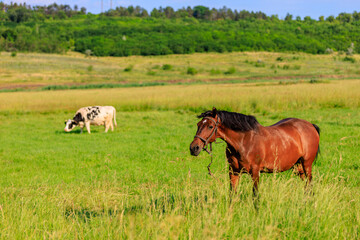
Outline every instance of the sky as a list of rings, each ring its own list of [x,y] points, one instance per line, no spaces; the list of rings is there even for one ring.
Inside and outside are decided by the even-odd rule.
[[[327,17],[331,15],[337,16],[341,12],[353,13],[355,11],[360,12],[360,0],[221,0],[223,1],[215,0],[171,0],[156,0],[152,1],[146,0],[103,0],[104,12],[110,8],[110,1],[112,1],[113,9],[116,6],[134,6],[138,5],[144,8],[150,12],[154,8],[170,6],[176,10],[180,8],[189,6],[193,7],[198,5],[202,5],[211,8],[221,8],[225,6],[234,10],[262,11],[268,15],[277,14],[280,18],[284,18],[288,12],[295,17],[298,16],[302,17],[309,16],[317,20],[319,16],[323,16]],[[26,4],[35,5],[48,5],[55,2],[58,4],[69,4],[72,8],[75,4],[81,7],[86,7],[87,11],[93,13],[101,13],[101,0],[19,0],[0,0],[6,3],[15,2],[21,3],[26,2]]]

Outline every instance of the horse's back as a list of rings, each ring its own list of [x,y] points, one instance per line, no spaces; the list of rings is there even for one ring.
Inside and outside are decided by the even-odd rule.
[[[301,144],[302,149],[304,156],[302,157],[307,157],[306,155],[312,155],[317,153],[319,144],[319,130],[316,128],[317,126],[305,120],[296,118],[286,118],[268,127],[269,129],[280,130],[284,131],[291,135],[293,138],[297,138],[299,140],[299,144]]]

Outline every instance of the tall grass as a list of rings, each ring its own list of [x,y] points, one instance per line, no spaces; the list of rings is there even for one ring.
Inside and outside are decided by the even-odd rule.
[[[261,194],[258,212],[254,209],[249,183],[242,183],[238,194],[230,201],[228,189],[224,186],[219,186],[210,180],[206,183],[196,183],[191,177],[178,182],[172,187],[167,184],[145,184],[137,188],[135,193],[133,188],[128,189],[124,186],[119,187],[115,182],[94,181],[92,186],[80,184],[61,185],[53,187],[43,186],[22,189],[21,192],[11,189],[1,190],[6,197],[3,201],[2,238],[113,238],[117,239],[132,238],[152,239],[167,238],[188,238],[197,239],[201,238],[226,239],[262,238],[293,239],[305,238],[314,239],[356,239],[359,235],[359,199],[353,194],[359,194],[338,183],[324,183],[320,178],[314,185],[315,195],[309,196],[304,192],[302,183],[296,179],[285,179],[270,177],[261,181]]]
[[[270,124],[287,116],[296,116],[317,123],[322,129],[321,141],[322,153],[313,169],[313,194],[305,193],[305,183],[292,173],[261,174],[259,209],[255,210],[252,198],[252,181],[248,175],[242,175],[237,192],[230,201],[228,177],[228,168],[225,158],[225,147],[223,143],[214,146],[214,162],[211,169],[221,183],[208,176],[206,167],[210,159],[205,152],[196,158],[190,156],[188,147],[196,130],[196,114],[178,111],[117,112],[118,127],[114,132],[102,133],[103,128],[92,126],[92,134],[64,133],[62,120],[74,113],[61,112],[44,114],[38,113],[0,115],[1,124],[0,133],[3,140],[0,150],[0,223],[2,239],[76,238],[99,239],[176,239],[180,238],[201,239],[271,239],[359,239],[360,213],[360,183],[357,166],[360,135],[353,130],[360,122],[358,109],[322,109],[324,110],[290,111],[257,117],[260,122]]]
[[[197,85],[159,86],[138,88],[78,90],[49,92],[12,92],[0,94],[0,111],[37,111],[41,112],[63,110],[76,110],[80,107],[91,105],[113,105],[120,111],[175,109],[196,111],[215,106],[229,110],[251,113],[258,112],[265,114],[269,112],[296,109],[329,108],[358,108],[360,104],[360,81],[356,80],[343,81],[313,84],[306,83],[293,85],[289,84],[231,84]]]

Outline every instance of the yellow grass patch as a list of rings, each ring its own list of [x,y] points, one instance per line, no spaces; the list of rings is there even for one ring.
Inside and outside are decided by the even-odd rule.
[[[248,111],[252,112],[257,111],[273,111],[297,109],[306,109],[322,107],[341,107],[356,108],[360,107],[360,80],[343,80],[316,84],[304,83],[288,85],[278,84],[269,85],[269,84],[260,85],[252,84],[217,84],[195,85],[180,85],[132,88],[77,90],[46,91],[32,92],[14,92],[0,93],[0,111],[37,111],[76,110],[80,107],[91,105],[113,105],[120,110],[169,109],[185,109],[208,108],[215,106],[241,112]]]

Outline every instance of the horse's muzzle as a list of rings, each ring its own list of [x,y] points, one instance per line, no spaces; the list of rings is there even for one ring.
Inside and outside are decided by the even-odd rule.
[[[202,149],[199,145],[195,144],[191,144],[190,147],[190,151],[191,155],[196,156],[198,156],[200,153]]]

